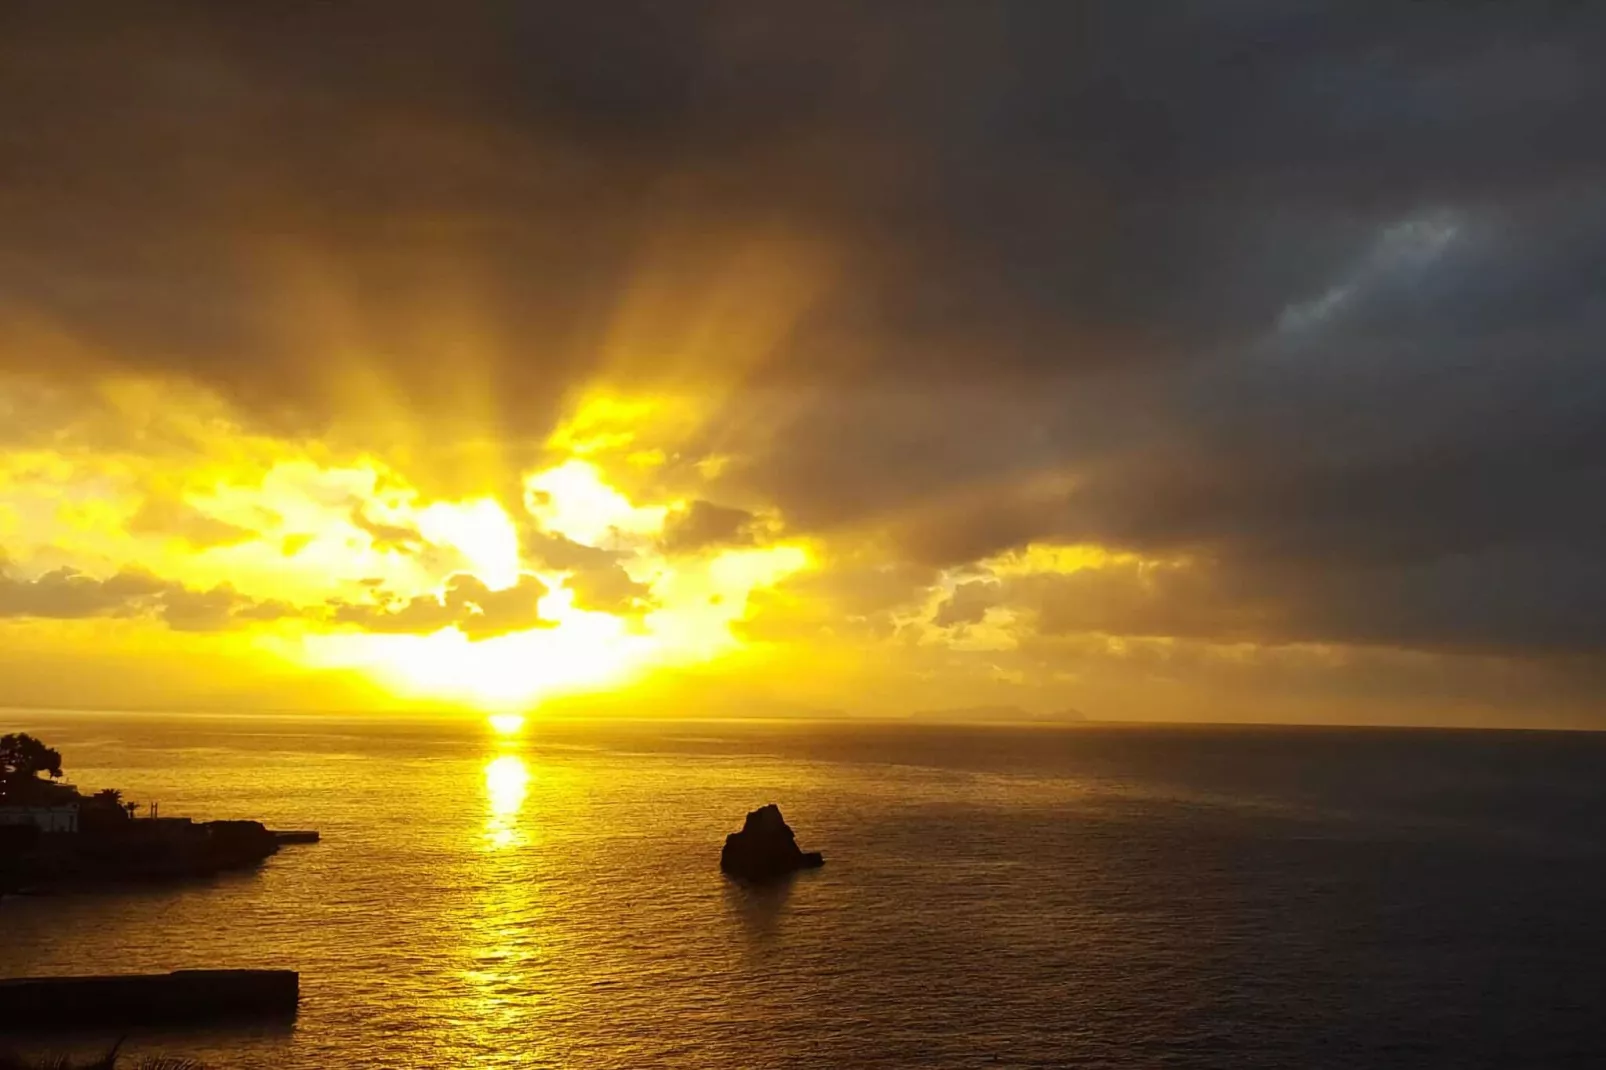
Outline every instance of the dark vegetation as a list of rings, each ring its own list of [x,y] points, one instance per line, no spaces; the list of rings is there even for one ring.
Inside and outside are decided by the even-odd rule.
[[[20,781],[34,779],[42,772],[54,779],[62,777],[61,757],[59,752],[25,733],[0,736],[0,793],[15,778]]]
[[[0,806],[17,805],[40,806],[56,805],[58,801],[70,801],[77,795],[76,790],[54,783],[62,777],[62,760],[59,752],[26,733],[14,733],[0,736]],[[44,774],[49,779],[40,781],[40,774]]]

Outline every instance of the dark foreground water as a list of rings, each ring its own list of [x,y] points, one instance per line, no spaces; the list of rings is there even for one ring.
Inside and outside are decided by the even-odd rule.
[[[988,729],[720,724],[538,727],[504,738],[482,725],[296,719],[9,714],[7,727],[39,732],[64,751],[71,777],[83,787],[115,785],[171,814],[260,817],[283,827],[318,826],[323,844],[285,850],[258,872],[191,888],[0,902],[0,976],[230,966],[299,968],[305,1003],[293,1027],[135,1036],[136,1047],[200,1056],[216,1067],[869,1067],[873,1066],[1298,1067],[1606,1066],[1606,736],[1259,729]],[[715,868],[721,839],[751,806],[773,800],[829,865],[769,894],[729,885]]]

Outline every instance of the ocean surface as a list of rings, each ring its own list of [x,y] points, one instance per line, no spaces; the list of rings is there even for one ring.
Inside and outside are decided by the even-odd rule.
[[[227,967],[287,967],[302,971],[303,1006],[293,1026],[133,1035],[133,1049],[196,1056],[215,1068],[682,1067],[1599,1067],[1606,1057],[1606,735],[1252,728],[1029,728],[747,723],[539,725],[505,736],[478,722],[10,713],[1,728],[36,732],[63,751],[69,779],[88,789],[114,785],[169,816],[246,817],[323,831],[321,845],[286,848],[259,871],[189,887],[0,901],[0,976]],[[804,847],[823,850],[829,864],[768,893],[745,890],[719,875],[718,848],[750,807],[777,801]],[[58,1050],[85,1050],[97,1037],[22,1038]]]

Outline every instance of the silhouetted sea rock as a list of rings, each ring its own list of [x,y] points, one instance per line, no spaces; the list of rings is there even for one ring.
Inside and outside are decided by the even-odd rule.
[[[742,830],[728,835],[721,854],[721,870],[727,874],[747,881],[765,881],[774,880],[802,869],[816,868],[825,864],[820,852],[803,852],[798,848],[793,831],[785,822],[776,804],[769,804],[747,814]]]

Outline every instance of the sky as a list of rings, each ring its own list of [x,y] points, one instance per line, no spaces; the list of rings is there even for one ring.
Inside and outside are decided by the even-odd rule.
[[[617,3],[69,4],[20,0],[0,8],[0,705],[136,708],[562,711],[950,716],[1606,727],[1606,79],[1606,9],[1590,3],[1197,2]]]

